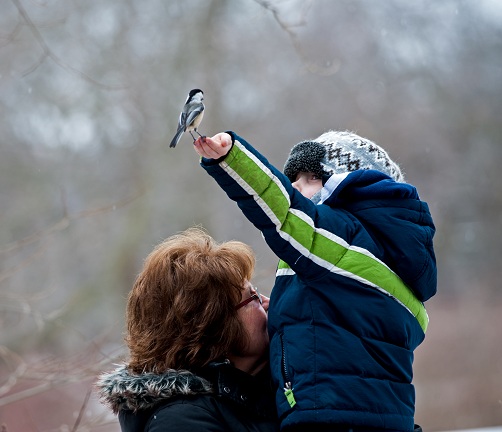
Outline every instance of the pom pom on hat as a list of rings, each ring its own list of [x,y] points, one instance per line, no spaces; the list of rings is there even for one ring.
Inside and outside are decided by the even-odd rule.
[[[398,182],[404,182],[404,176],[397,164],[391,160],[386,151],[371,141],[350,132],[330,131],[323,134],[314,140],[303,141],[295,145],[292,149],[284,167],[284,174],[294,183],[299,172],[311,172],[325,178],[335,173],[340,174],[361,169],[373,169],[384,173]]]

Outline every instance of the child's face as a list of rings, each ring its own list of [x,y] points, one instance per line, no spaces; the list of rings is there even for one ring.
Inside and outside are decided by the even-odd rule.
[[[317,192],[322,189],[322,179],[314,173],[308,172],[299,172],[296,177],[296,181],[292,183],[292,186],[300,192],[305,197],[310,199]]]

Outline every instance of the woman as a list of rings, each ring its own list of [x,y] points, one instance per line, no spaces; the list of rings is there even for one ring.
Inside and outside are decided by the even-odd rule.
[[[219,244],[200,229],[194,228],[173,236],[156,247],[146,260],[142,271],[138,277],[128,298],[126,315],[127,327],[126,341],[130,355],[128,364],[100,377],[98,386],[102,400],[118,415],[122,431],[273,431],[278,430],[278,426],[268,364],[267,312],[269,299],[257,292],[250,282],[255,263],[254,254],[250,247],[240,242],[232,241]]]

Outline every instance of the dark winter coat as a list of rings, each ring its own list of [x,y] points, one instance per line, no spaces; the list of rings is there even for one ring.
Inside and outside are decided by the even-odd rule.
[[[280,259],[268,309],[272,376],[277,389],[276,402],[282,427],[306,424],[350,425],[413,432],[415,400],[412,365],[414,349],[423,341],[428,319],[423,303],[436,293],[437,272],[432,240],[435,230],[427,204],[421,201],[415,188],[408,184],[396,182],[378,171],[362,170],[330,177],[321,191],[321,204],[315,204],[293,188],[289,179],[273,166],[247,142],[230,132],[234,142],[229,154],[221,160],[202,159],[201,164],[243,211],[244,215],[261,231],[267,243]]]
[[[242,432],[246,431],[271,432],[278,430],[278,425],[270,376],[268,368],[256,376],[252,376],[233,367],[227,361],[212,364],[198,375],[188,371],[170,370],[163,374],[146,373],[138,375],[130,373],[124,365],[112,372],[101,376],[97,385],[102,401],[118,414],[120,425],[123,432],[163,432],[170,431],[183,432],[210,431],[221,432],[225,431]]]

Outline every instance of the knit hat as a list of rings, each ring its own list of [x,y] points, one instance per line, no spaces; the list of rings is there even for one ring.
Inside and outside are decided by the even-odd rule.
[[[397,164],[391,160],[386,151],[371,141],[350,132],[330,131],[323,134],[314,140],[309,140],[298,143],[292,148],[284,167],[284,174],[294,183],[299,172],[311,172],[323,178],[323,184],[329,176],[335,173],[340,174],[362,169],[368,169],[377,170],[387,175],[398,182],[404,182],[404,176]]]

